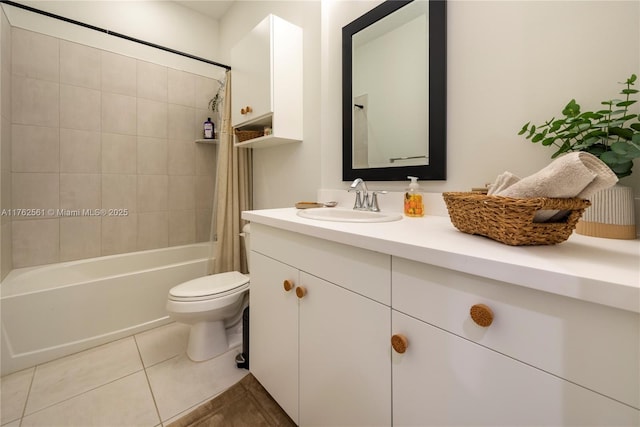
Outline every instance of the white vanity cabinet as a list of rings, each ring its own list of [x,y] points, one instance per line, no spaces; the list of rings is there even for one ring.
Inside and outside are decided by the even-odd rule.
[[[400,258],[393,258],[392,289],[393,310],[392,329],[394,334],[402,334],[408,342],[405,353],[393,353],[393,425],[612,425],[637,425],[640,421],[638,380],[639,376],[638,315],[634,313],[548,294]],[[493,319],[488,327],[479,326],[471,319],[470,310],[474,305]]]
[[[251,245],[250,340],[250,368],[253,374],[298,425],[348,425],[387,426],[391,424],[391,399],[390,352],[390,256],[263,226],[252,223]]]
[[[302,140],[302,89],[303,77],[302,46],[303,35],[302,29],[274,15],[269,15],[231,49],[232,79],[232,126],[240,130],[255,130],[262,131],[266,128],[270,129],[271,134],[242,142],[235,141],[237,146],[261,147],[291,142],[298,142]]]

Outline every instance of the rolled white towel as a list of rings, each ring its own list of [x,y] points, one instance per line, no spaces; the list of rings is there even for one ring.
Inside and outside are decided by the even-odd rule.
[[[606,164],[592,154],[585,152],[571,152],[556,159],[543,169],[529,176],[522,179],[494,194],[501,196],[516,198],[546,197],[553,198],[588,198],[596,192],[610,187],[618,181],[617,177]],[[554,220],[558,218],[557,211],[539,211],[535,217],[534,222],[545,222],[553,217]]]
[[[496,179],[493,184],[489,185],[487,195],[493,195],[502,191],[514,184],[521,179],[509,171],[505,171],[505,172],[499,175]]]

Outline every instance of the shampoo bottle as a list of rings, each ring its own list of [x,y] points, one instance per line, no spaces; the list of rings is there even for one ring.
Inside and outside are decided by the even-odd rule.
[[[424,211],[423,196],[419,190],[418,177],[407,176],[411,181],[407,190],[404,197],[404,214],[411,217],[421,217],[424,215]]]
[[[214,137],[214,124],[211,120],[211,118],[208,118],[204,123],[204,139],[213,139]]]

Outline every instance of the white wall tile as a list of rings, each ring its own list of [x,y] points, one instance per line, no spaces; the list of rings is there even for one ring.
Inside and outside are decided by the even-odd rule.
[[[60,40],[59,44],[60,50],[60,83],[85,87],[99,90],[101,87],[101,51],[91,47],[76,43]]]
[[[60,110],[59,106],[60,94],[60,88],[58,83],[35,79],[14,75],[12,78],[12,91],[11,95],[12,105],[12,122],[15,124],[22,124],[55,127],[59,126],[59,122]]]
[[[162,66],[143,61],[137,61],[137,96],[140,98],[162,102],[167,102],[168,80],[167,68]]]
[[[168,167],[168,144],[166,139],[145,137],[137,137],[137,170],[139,174],[158,174],[167,175]]]
[[[138,117],[137,112],[136,98],[125,95],[104,92],[102,99],[102,108],[101,115],[103,132],[131,135],[136,135],[136,129]]]
[[[135,136],[131,135],[114,134],[110,133],[102,133],[102,173],[136,174],[137,168],[137,140]]]
[[[102,58],[101,67],[102,91],[121,94],[135,97],[137,90],[137,63],[136,59],[106,51],[101,51]]]
[[[60,172],[73,173],[101,173],[101,142],[100,133],[96,131],[89,131],[68,129],[60,128]]]
[[[14,75],[56,82],[59,82],[59,44],[58,39],[47,35],[30,31],[17,27],[12,27],[12,67]]]
[[[97,90],[62,84],[60,86],[60,127],[63,128],[93,131],[100,131],[101,121],[101,92]]]
[[[11,171],[16,172],[59,172],[59,133],[57,128],[37,126],[13,125],[11,128],[12,132],[11,139]]]
[[[60,218],[60,261],[65,261],[96,257],[101,255],[101,217],[85,216],[79,217],[64,217]]]
[[[56,217],[55,219],[34,219],[18,221],[12,221],[12,234],[13,268],[17,268],[36,265],[54,263],[59,261],[59,221]]]

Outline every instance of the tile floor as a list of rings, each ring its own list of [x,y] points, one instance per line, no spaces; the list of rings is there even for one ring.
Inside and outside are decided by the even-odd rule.
[[[8,375],[1,378],[1,401],[0,424],[4,427],[35,426],[118,426],[162,426],[174,421],[224,391],[244,377],[249,371],[236,368],[235,357],[241,350],[241,340],[233,338],[234,347],[222,355],[208,361],[196,363],[187,358],[186,350],[189,328],[185,325],[173,323],[142,333]]]

